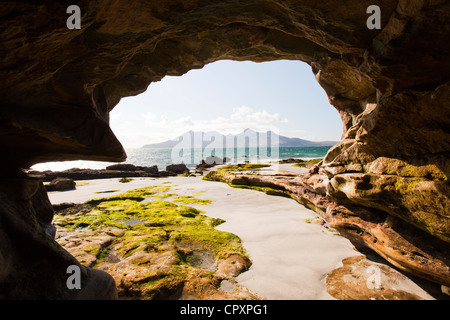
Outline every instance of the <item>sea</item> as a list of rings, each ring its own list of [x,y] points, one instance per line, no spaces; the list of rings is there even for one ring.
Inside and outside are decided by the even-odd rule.
[[[290,158],[308,160],[322,158],[326,155],[331,146],[322,147],[292,147],[266,148],[240,148],[217,150],[218,149],[210,150],[200,148],[187,150],[177,150],[172,148],[164,149],[142,148],[126,149],[127,159],[124,163],[133,164],[137,166],[157,166],[159,170],[165,170],[166,166],[173,164],[185,163],[188,168],[193,168],[203,160],[210,156],[214,156],[222,158],[227,157],[230,163],[268,163]],[[78,161],[47,162],[34,165],[30,170],[43,171],[49,170],[54,171],[61,171],[74,168],[87,169],[105,169],[106,167],[116,163],[110,162],[76,160]]]

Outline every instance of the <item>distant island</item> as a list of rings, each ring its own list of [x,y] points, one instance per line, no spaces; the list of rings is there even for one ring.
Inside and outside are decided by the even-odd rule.
[[[236,143],[241,146],[244,142],[247,147],[257,147],[271,145],[272,147],[276,146],[283,147],[315,147],[334,146],[338,141],[311,141],[298,138],[291,138],[279,135],[272,131],[261,132],[257,132],[251,129],[247,129],[236,135],[229,134],[225,135],[215,131],[205,132],[199,132],[189,131],[182,135],[173,139],[158,143],[148,144],[145,145],[141,148],[157,148],[161,149],[166,148],[173,148],[185,143],[193,143],[204,148],[214,146],[219,144],[229,146],[236,145]]]

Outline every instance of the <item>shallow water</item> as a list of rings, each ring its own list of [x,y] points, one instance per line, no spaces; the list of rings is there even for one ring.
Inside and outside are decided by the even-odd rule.
[[[144,224],[145,222],[145,221],[137,219],[133,219],[129,220],[120,222],[126,225],[135,225]]]

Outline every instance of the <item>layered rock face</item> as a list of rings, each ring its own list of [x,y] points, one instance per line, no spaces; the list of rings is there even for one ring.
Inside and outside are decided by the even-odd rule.
[[[0,34],[2,63],[0,82],[0,133],[2,184],[7,185],[6,176],[16,179],[19,190],[25,190],[25,179],[18,170],[43,161],[80,159],[124,161],[125,152],[108,125],[108,114],[123,97],[143,93],[150,83],[169,75],[181,75],[190,70],[221,59],[248,60],[258,62],[282,59],[300,60],[310,64],[317,80],[329,96],[330,102],[340,113],[344,129],[342,140],[325,158],[321,170],[328,177],[327,194],[337,201],[381,212],[444,243],[450,241],[449,176],[450,127],[448,37],[449,32],[450,4],[446,0],[312,1],[295,0],[279,1],[254,0],[244,1],[206,1],[186,0],[152,1],[87,0],[78,2],[81,12],[81,29],[68,30],[67,25],[67,2],[21,1],[3,1],[0,7]],[[12,190],[3,188],[1,231],[7,241],[20,241],[33,234],[29,241],[39,242],[43,233],[32,227],[34,218],[43,208],[22,210],[21,202],[9,201]],[[381,29],[369,30],[366,25],[368,6],[376,4],[381,8]],[[15,212],[21,216],[24,224],[21,233],[12,233],[2,217]],[[25,256],[29,253],[22,247],[1,246],[2,261],[13,261],[10,255]],[[12,270],[2,263],[0,273],[3,279],[16,277]],[[43,255],[53,242],[40,246]],[[42,194],[39,201],[48,204],[48,199]],[[65,255],[56,252],[51,259]]]

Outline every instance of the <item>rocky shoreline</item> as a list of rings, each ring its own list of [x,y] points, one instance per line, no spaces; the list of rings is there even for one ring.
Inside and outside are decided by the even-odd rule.
[[[305,168],[305,173],[301,175],[287,172],[269,173],[260,169],[271,165],[244,163],[213,168],[225,162],[208,160],[197,165],[196,172],[209,171],[202,179],[225,182],[233,187],[263,191],[265,194],[290,197],[319,214],[324,220],[326,224],[356,244],[371,249],[398,269],[442,285],[444,291],[449,285],[447,255],[450,249],[445,243],[422,232],[414,228],[395,217],[383,214],[378,210],[336,199],[327,194],[328,177],[320,167],[322,159],[318,159],[306,161],[301,159],[280,159],[279,164],[289,164],[295,167]],[[59,172],[49,171],[28,173],[51,184],[46,185],[47,191],[52,191],[51,185],[63,180],[67,185],[72,186],[71,181],[65,181],[120,178],[125,179],[139,177],[162,178],[188,174],[190,170],[183,164],[168,165],[165,171],[159,171],[157,166],[144,167],[131,164],[116,164],[100,170],[75,168]],[[103,228],[96,233],[89,232],[85,235],[82,231],[60,230],[58,239],[67,239],[59,242],[76,257],[88,257],[87,267],[107,262],[102,255],[106,247],[111,248],[110,243],[121,244],[121,237]],[[340,270],[344,270],[343,275],[336,269],[329,281],[329,293],[339,299],[347,299],[356,294],[375,296],[373,294],[389,295],[394,299],[396,293],[391,290],[364,292],[365,284],[354,286],[355,294],[347,288],[345,292],[341,290],[345,283],[344,279],[349,273],[345,264]],[[151,289],[151,293],[138,290],[133,293],[145,298],[170,298],[178,293],[179,288],[177,284],[167,292],[166,287],[162,287],[162,295]],[[100,244],[88,243],[85,246],[94,245],[100,248],[98,254],[80,253],[74,244],[81,241],[85,236],[95,242],[98,237]],[[203,271],[191,269],[193,275],[189,281],[205,275]],[[54,206],[57,217],[62,217],[58,214],[67,210],[65,206]],[[121,260],[131,261],[131,265],[120,270],[133,268],[134,259],[123,256]],[[239,295],[255,298],[254,294],[240,290]],[[212,295],[221,298],[224,293],[216,288]],[[213,281],[216,285],[222,281],[235,281],[218,277]],[[400,276],[392,271],[385,271],[397,280]],[[137,278],[129,281],[128,286],[134,286]],[[129,289],[124,287],[121,294],[125,297]],[[413,299],[416,297],[405,295],[401,299]],[[112,265],[107,263],[102,269],[108,269]],[[107,238],[108,242],[105,246],[102,241]],[[211,287],[212,281],[206,284]]]
[[[28,171],[29,175],[40,179],[44,182],[49,182],[59,178],[67,178],[75,180],[84,180],[101,179],[120,178],[149,177],[163,177],[176,176],[190,170],[183,164],[176,164],[168,166],[166,170],[160,171],[157,166],[144,167],[142,166],[136,166],[132,164],[118,164],[116,165],[109,166],[104,169],[86,169],[74,168],[62,171]]]
[[[159,170],[158,166],[138,166],[133,164],[121,163],[108,166],[105,169],[73,168],[61,171],[53,171],[49,170],[43,171],[30,170],[26,173],[30,176],[41,179],[44,182],[50,182],[59,178],[66,178],[74,180],[85,180],[99,179],[122,178],[149,177],[155,177],[153,178],[175,176],[188,173],[190,170],[184,163],[167,165],[165,170]],[[198,174],[217,165],[224,164],[230,161],[230,159],[225,157],[221,158],[214,156],[209,156],[198,164],[195,169]]]
[[[213,169],[206,174],[203,179],[213,181],[221,181],[238,188],[247,188],[262,191],[267,194],[290,197],[319,214],[331,228],[335,229],[343,236],[359,247],[368,248],[397,268],[408,273],[430,281],[432,287],[435,283],[443,292],[447,292],[450,283],[449,264],[450,248],[449,244],[418,229],[398,218],[371,207],[353,203],[329,195],[327,188],[329,179],[318,164],[310,166],[309,170],[302,175],[282,172],[268,174],[258,168],[250,166],[229,166]]]
[[[249,235],[238,230],[227,230],[222,228],[222,218],[234,224],[232,216],[218,216],[209,210],[219,201],[237,204],[239,192],[227,191],[234,196],[222,198],[224,193],[218,190],[227,190],[225,184],[208,183],[209,177],[220,171],[244,176],[251,175],[274,175],[274,169],[262,164],[241,164],[214,168],[204,179],[179,177],[172,179],[131,179],[137,187],[103,198],[93,198],[109,192],[94,192],[89,200],[72,204],[56,201],[53,206],[55,213],[53,224],[57,227],[56,240],[84,266],[107,272],[114,278],[120,299],[262,299],[267,290],[262,292],[255,288],[239,281],[251,279],[256,276],[254,271],[266,266],[260,259],[265,249],[251,249],[248,256],[242,254],[242,248],[236,247],[229,249],[228,244],[238,240],[234,235],[248,239]],[[412,281],[378,259],[373,259],[373,254],[359,246],[354,255],[346,250],[342,262],[343,266],[336,269],[321,270],[326,276],[326,291],[335,299],[433,299],[408,285]],[[230,186],[240,189],[258,190],[270,195],[293,196],[275,185],[253,183],[244,185],[241,180],[235,180]],[[309,219],[305,219],[304,223],[320,225],[321,232],[338,236],[337,232],[319,216]],[[281,281],[285,278],[276,275],[285,268],[281,266],[276,273],[257,274],[260,282]],[[114,178],[94,182],[102,184],[96,191],[114,189],[118,182]],[[380,286],[373,288],[367,287],[373,269],[380,270]],[[295,245],[295,255],[281,255],[289,261],[297,260],[309,250],[307,245],[301,250]],[[234,211],[246,214],[248,221],[262,227],[255,216],[238,205]],[[207,224],[232,233],[226,236],[227,242],[216,242],[223,236],[207,226]],[[325,297],[316,289],[306,292],[307,297]],[[330,253],[321,250],[314,255],[314,260]],[[266,197],[266,202],[277,203],[284,200]],[[60,193],[68,201],[75,198],[69,193]],[[302,207],[295,211],[296,220],[302,216]],[[94,181],[88,181],[86,185],[80,184],[79,193]],[[263,200],[254,200],[246,194],[244,203]],[[264,248],[271,242],[261,241],[258,248]],[[283,232],[278,239],[285,239],[290,236]],[[427,291],[435,298],[442,298],[435,292]],[[262,215],[263,209],[254,209],[258,216]],[[344,248],[336,247],[333,256]],[[241,223],[241,230],[245,230],[246,223]],[[208,217],[201,215],[203,207]],[[296,274],[299,279],[303,279],[301,272]],[[248,268],[254,261],[255,269]],[[283,295],[293,299],[296,295]],[[215,188],[213,193],[204,192]],[[202,181],[202,189],[197,182]]]

